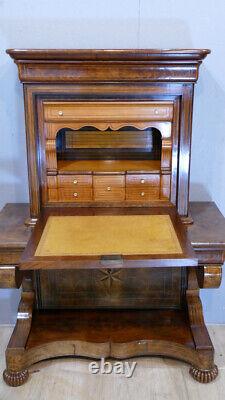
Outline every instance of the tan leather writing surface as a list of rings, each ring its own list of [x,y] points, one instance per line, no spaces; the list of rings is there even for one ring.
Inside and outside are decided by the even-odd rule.
[[[135,215],[119,216],[53,216],[49,217],[45,227],[40,241],[34,256],[66,256],[91,255],[95,256],[100,255],[119,254],[124,255],[159,254],[180,254],[182,251],[179,242],[169,215]]]

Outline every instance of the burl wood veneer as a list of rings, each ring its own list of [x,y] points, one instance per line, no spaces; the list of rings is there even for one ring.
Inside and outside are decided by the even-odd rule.
[[[30,365],[44,359],[61,356],[85,356],[95,358],[107,357],[122,358],[147,355],[169,356],[191,364],[190,374],[199,382],[210,382],[218,375],[213,356],[214,349],[205,326],[198,288],[218,287],[221,281],[225,232],[224,219],[213,204],[198,203],[189,209],[189,176],[193,93],[201,62],[209,54],[210,50],[6,50],[18,65],[19,77],[24,87],[30,198],[30,214],[25,206],[7,205],[0,217],[0,281],[2,287],[19,287],[22,281],[22,294],[15,328],[6,351],[6,369],[3,376],[8,385],[19,386],[28,379]],[[27,216],[27,228],[22,224]]]

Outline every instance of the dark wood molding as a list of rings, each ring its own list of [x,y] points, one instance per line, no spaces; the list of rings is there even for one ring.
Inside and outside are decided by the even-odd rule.
[[[33,49],[29,50],[17,49],[8,49],[7,52],[14,60],[18,66],[19,70],[19,75],[21,82],[44,82],[49,83],[66,82],[103,81],[137,81],[162,82],[166,81],[183,82],[195,82],[198,78],[198,69],[201,62],[211,51],[206,49],[186,50],[156,50],[152,49],[136,50],[132,49],[128,50],[50,50]]]
[[[50,60],[59,61],[63,60],[70,61],[123,61],[161,61],[165,60],[170,61],[180,61],[187,60],[200,62],[210,53],[209,49],[156,49],[9,49],[5,51],[15,60]]]

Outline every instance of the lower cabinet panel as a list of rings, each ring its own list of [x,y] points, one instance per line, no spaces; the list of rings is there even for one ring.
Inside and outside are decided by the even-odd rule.
[[[150,308],[168,308],[181,306],[183,289],[185,282],[185,269],[179,268],[157,268],[147,269],[146,268],[135,270],[116,269],[94,270],[44,270],[35,272],[36,285],[38,289],[39,296],[37,300],[37,305],[39,309],[46,308],[90,308],[94,307],[105,308],[113,307],[139,308],[143,307]]]

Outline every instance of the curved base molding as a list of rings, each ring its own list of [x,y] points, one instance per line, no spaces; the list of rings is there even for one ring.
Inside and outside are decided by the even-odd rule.
[[[24,370],[19,372],[11,371],[10,371],[6,369],[3,373],[3,378],[7,385],[14,387],[16,387],[22,385],[27,381],[29,377],[29,373],[27,369]]]
[[[218,375],[218,368],[215,364],[212,369],[208,369],[206,370],[193,367],[190,368],[189,372],[193,379],[200,383],[209,383],[216,379]],[[17,372],[13,371],[10,371],[6,369],[3,373],[3,378],[6,384],[13,387],[17,387],[22,385],[27,382],[27,381],[29,377],[29,373],[27,369],[25,369],[22,371]]]
[[[214,367],[212,369],[208,370],[204,370],[193,367],[191,367],[189,371],[191,376],[197,381],[200,383],[209,383],[216,379],[216,378],[218,375],[218,368],[215,364]]]

